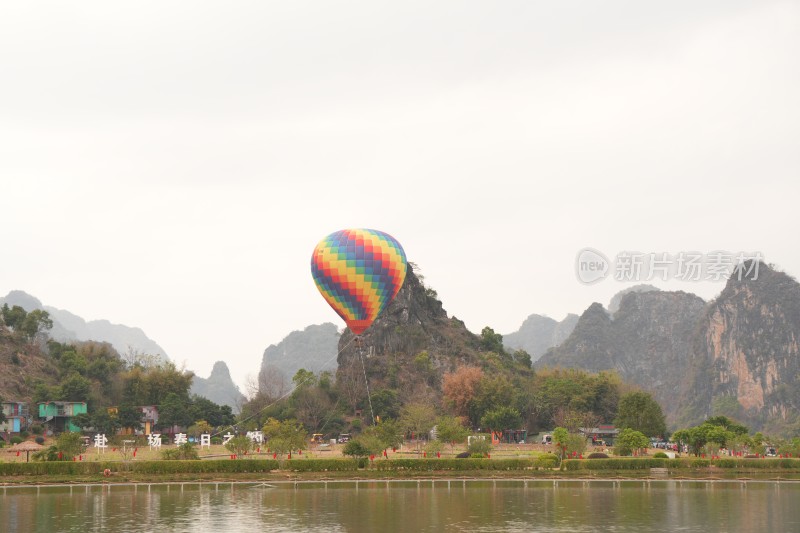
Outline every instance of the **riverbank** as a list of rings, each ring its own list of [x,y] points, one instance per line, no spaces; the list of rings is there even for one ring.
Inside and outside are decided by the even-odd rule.
[[[0,486],[20,485],[158,483],[280,482],[363,481],[506,479],[539,480],[553,479],[574,480],[739,480],[791,481],[800,480],[800,459],[709,460],[689,458],[675,459],[620,458],[599,460],[569,460],[559,467],[541,460],[522,459],[411,459],[369,461],[365,459],[291,460],[238,459],[234,460],[106,462],[0,463]]]

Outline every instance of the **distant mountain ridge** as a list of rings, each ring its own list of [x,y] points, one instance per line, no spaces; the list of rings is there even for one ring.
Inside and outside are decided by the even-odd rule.
[[[520,349],[524,350],[530,354],[532,361],[536,361],[549,349],[562,343],[571,333],[578,322],[578,315],[570,313],[560,322],[544,315],[532,314],[525,320],[518,331],[504,335],[503,342],[505,348],[512,351]]]
[[[571,335],[559,346],[552,348],[536,362],[536,366],[569,367],[594,371],[615,370],[624,379],[652,393],[662,406],[671,427],[683,427],[697,423],[711,415],[726,415],[746,423],[755,429],[790,435],[800,429],[800,284],[790,276],[761,263],[757,279],[732,275],[718,297],[707,303],[695,295],[677,291],[630,291],[619,298],[619,309],[612,315],[598,303],[593,303],[581,316]]]
[[[241,406],[246,399],[239,389],[232,380],[229,369],[226,363],[222,361],[216,361],[208,378],[201,378],[195,374],[192,383],[190,393],[204,397],[220,405],[227,405],[231,407],[234,412],[238,412]]]
[[[300,331],[293,331],[277,344],[272,344],[265,349],[262,358],[260,374],[264,375],[272,371],[278,373],[288,383],[300,368],[317,373],[325,370],[335,372],[337,368],[336,357],[340,334],[337,326],[331,323],[324,323],[316,325],[311,325]]]
[[[35,309],[41,309],[47,311],[53,321],[53,327],[49,334],[51,338],[60,342],[81,341],[91,340],[110,343],[120,354],[124,355],[131,351],[141,354],[146,354],[156,356],[163,361],[170,360],[164,349],[151,339],[139,328],[118,324],[114,324],[107,320],[96,320],[88,321],[68,311],[45,305],[35,297],[21,290],[12,290],[4,298],[0,298],[0,306],[6,303],[10,306],[18,305],[29,312]]]
[[[633,292],[625,294],[613,319],[600,303],[593,303],[581,316],[572,334],[561,345],[550,350],[537,362],[537,366],[551,366],[570,367],[593,371],[614,370],[626,381],[637,384],[652,394],[672,420],[677,416],[677,391],[681,389],[684,378],[681,368],[685,368],[687,355],[691,348],[691,340],[695,327],[705,308],[705,302],[693,294],[667,291]]]

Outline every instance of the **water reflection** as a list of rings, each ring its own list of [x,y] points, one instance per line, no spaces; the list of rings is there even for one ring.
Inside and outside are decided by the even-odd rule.
[[[218,531],[312,532],[417,531],[541,531],[554,532],[641,531],[645,528],[674,531],[800,531],[800,506],[792,504],[800,495],[800,483],[711,483],[688,481],[591,481],[469,481],[433,481],[284,484],[206,484],[32,488],[6,488],[0,496],[0,532],[86,532],[103,531],[126,532],[163,531],[212,533]]]

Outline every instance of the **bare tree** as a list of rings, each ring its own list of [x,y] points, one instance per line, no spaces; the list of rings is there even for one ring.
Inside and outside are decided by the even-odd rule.
[[[553,421],[556,427],[563,427],[568,430],[569,433],[577,433],[579,429],[584,422],[584,413],[569,408],[559,407],[555,412],[553,416]]]
[[[346,401],[354,414],[358,406],[366,397],[366,388],[363,371],[360,364],[356,358],[352,357],[342,365],[338,369],[336,377],[336,387],[341,395]]]
[[[602,420],[600,416],[590,410],[582,414],[582,426],[587,432],[588,437],[588,432],[593,429],[598,428]]]
[[[298,418],[302,423],[316,432],[320,425],[327,416],[332,407],[331,400],[326,392],[315,386],[309,387],[299,393],[296,400]]]
[[[290,388],[288,380],[282,371],[276,365],[266,365],[259,371],[257,386],[257,392],[263,395],[272,401],[281,398],[289,392]]]
[[[159,355],[148,354],[135,349],[131,346],[127,346],[127,352],[123,355],[121,357],[127,368],[140,367],[144,369],[148,369],[157,367],[163,361]]]

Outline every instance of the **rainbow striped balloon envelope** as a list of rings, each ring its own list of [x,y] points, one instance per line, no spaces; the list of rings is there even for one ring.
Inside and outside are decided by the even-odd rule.
[[[311,260],[312,275],[319,291],[328,303],[345,322],[354,334],[359,335],[367,329],[399,291],[403,284],[407,269],[406,257],[402,246],[391,236],[381,231],[369,229],[345,229],[331,234],[320,241],[315,248]]]

